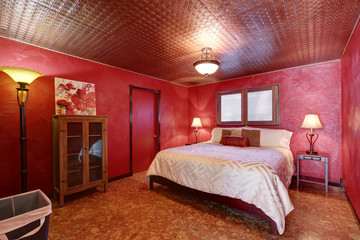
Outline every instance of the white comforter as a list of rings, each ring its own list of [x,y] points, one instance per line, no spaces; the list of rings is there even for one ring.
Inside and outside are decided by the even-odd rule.
[[[283,234],[285,227],[285,217],[294,209],[288,194],[288,189],[294,170],[293,157],[291,151],[283,148],[257,147],[247,147],[243,148],[210,143],[201,143],[187,146],[168,149],[159,152],[148,169],[147,176],[152,175],[162,176],[179,184],[187,187],[206,192],[235,198],[254,205],[260,209],[267,215],[276,222],[278,233]]]

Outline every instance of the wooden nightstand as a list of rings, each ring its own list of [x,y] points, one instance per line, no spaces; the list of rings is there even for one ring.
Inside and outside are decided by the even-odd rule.
[[[308,154],[304,151],[300,152],[297,152],[297,190],[299,187],[299,181],[309,182],[314,183],[321,184],[323,183],[308,180],[302,179],[300,177],[300,160],[306,160],[319,161],[324,162],[324,182],[326,193],[328,193],[328,155],[326,154],[322,154],[312,155]]]

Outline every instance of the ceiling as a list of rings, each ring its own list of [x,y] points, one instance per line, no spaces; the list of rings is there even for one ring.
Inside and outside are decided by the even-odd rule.
[[[121,68],[186,86],[190,86],[225,80],[298,66],[340,59],[357,21],[360,11],[360,0],[226,0],[222,1],[212,0],[52,0],[1,0],[0,5],[0,35],[9,38],[79,57]],[[200,59],[202,47],[212,47],[214,59],[221,61],[220,70],[207,78],[197,73],[192,64]]]

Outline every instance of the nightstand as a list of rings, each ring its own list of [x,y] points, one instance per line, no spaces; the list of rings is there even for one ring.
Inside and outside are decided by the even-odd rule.
[[[300,160],[307,160],[324,162],[324,182],[326,193],[328,193],[328,155],[326,154],[322,154],[312,155],[308,154],[304,151],[300,152],[297,152],[297,190],[299,187],[299,181],[301,181],[321,184],[323,183],[308,180],[302,179],[300,177]]]

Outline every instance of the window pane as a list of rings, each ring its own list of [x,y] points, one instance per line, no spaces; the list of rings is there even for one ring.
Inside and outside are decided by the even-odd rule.
[[[221,95],[221,120],[222,122],[233,121],[241,121],[241,96],[241,92],[237,94]]]
[[[272,105],[272,90],[267,90],[265,91],[248,92],[247,96],[248,102],[248,121],[272,121],[273,112]]]

